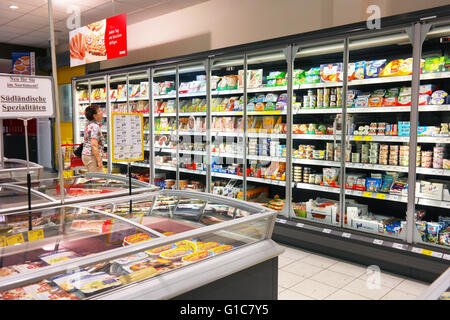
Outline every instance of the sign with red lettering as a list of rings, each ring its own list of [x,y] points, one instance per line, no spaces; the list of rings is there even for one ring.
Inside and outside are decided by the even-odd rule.
[[[69,35],[70,49],[70,63],[71,67],[89,63],[101,61],[126,56],[127,54],[127,36],[126,13],[95,22],[83,27],[71,31]]]

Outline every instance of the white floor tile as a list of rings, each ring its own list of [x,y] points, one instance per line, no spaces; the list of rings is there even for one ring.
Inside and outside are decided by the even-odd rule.
[[[282,255],[279,256],[278,265],[279,269],[280,268],[284,267],[293,262],[298,261],[298,259],[293,259],[282,254]]]
[[[284,288],[289,288],[306,279],[303,277],[290,272],[282,270],[278,270],[278,285]]]
[[[290,288],[292,290],[310,297],[321,300],[335,292],[340,289],[318,282],[310,279],[307,279]]]
[[[413,294],[407,293],[406,292],[395,289],[394,289],[389,292],[383,297],[382,296],[381,300],[416,300],[417,298],[417,296]]]
[[[380,277],[381,285],[386,287],[393,288],[394,288],[398,285],[403,281],[406,279],[402,277],[394,274],[381,271],[379,277]],[[366,272],[365,274],[358,278],[364,281],[366,281],[368,276]]]
[[[311,277],[309,278],[311,279],[337,288],[341,288],[348,284],[357,278],[355,278],[355,277],[341,273],[336,272],[328,269],[326,269],[318,273]]]
[[[397,286],[396,285],[395,289],[398,290],[411,294],[418,296],[422,294],[427,288],[429,284],[423,282],[406,279]]]
[[[302,259],[302,261],[318,267],[324,268],[328,268],[333,265],[340,261],[333,259],[325,257],[320,255],[314,254],[312,254]]]
[[[366,267],[363,266],[344,262],[340,261],[327,268],[330,270],[348,275],[355,277],[359,277],[364,274],[366,273]]]
[[[349,291],[356,294],[361,295],[370,299],[377,300],[378,300],[388,293],[391,289],[392,288],[385,287],[381,285],[377,288],[373,288],[369,287],[366,281],[359,279],[357,279],[352,282],[343,288],[344,290]]]
[[[317,267],[310,264],[306,263],[301,260],[292,263],[282,268],[282,270],[284,270],[305,278],[308,278],[322,271],[323,269],[324,268]]]
[[[369,299],[360,295],[344,290],[341,289],[339,290],[325,298],[324,300],[369,300]]]
[[[285,249],[285,251],[279,256],[284,256],[288,258],[290,258],[296,260],[306,257],[312,254],[313,253],[300,249],[296,249],[291,247],[287,247],[283,246]]]
[[[287,289],[280,286],[278,286],[278,295],[283,291]]]
[[[284,289],[278,296],[278,300],[316,300],[312,298],[301,294],[292,290],[288,289]]]

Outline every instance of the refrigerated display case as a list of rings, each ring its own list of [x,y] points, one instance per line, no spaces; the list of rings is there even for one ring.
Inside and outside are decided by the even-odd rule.
[[[368,265],[375,261],[396,272],[403,270],[405,275],[422,277],[427,281],[441,273],[450,260],[448,240],[449,184],[448,116],[447,59],[450,11],[446,9],[428,11],[425,21],[420,14],[388,18],[381,29],[368,30],[363,23],[282,38],[143,65],[152,74],[151,83],[169,82],[172,92],[165,100],[173,99],[173,112],[153,115],[166,116],[164,123],[174,125],[175,131],[170,137],[166,131],[155,132],[154,160],[155,170],[150,169],[150,179],[166,182],[163,187],[178,189],[186,185],[192,177],[203,182],[203,172],[181,167],[179,150],[183,150],[179,126],[183,124],[183,86],[206,78],[206,113],[192,114],[194,121],[206,119],[206,134],[195,130],[188,135],[204,135],[201,145],[193,146],[200,163],[205,164],[206,192],[230,196],[260,203],[280,212],[274,235],[278,240],[312,249],[317,248],[328,254],[336,253],[351,258],[358,255],[345,247],[355,244]],[[394,251],[391,258],[370,259],[369,250]],[[408,265],[417,265],[416,271],[402,268],[399,259],[406,255],[414,256]],[[264,126],[280,120],[281,132],[270,132]],[[420,266],[422,260],[435,264],[428,276]],[[183,75],[182,68],[199,65],[195,68]],[[319,238],[309,239],[304,230],[314,233]],[[161,167],[161,158],[174,165]],[[112,73],[127,73],[127,67]],[[159,106],[156,97],[150,108]],[[188,169],[192,175],[184,175]]]
[[[116,175],[97,173],[85,173],[87,174],[64,178],[64,204],[76,204],[92,200],[121,196],[129,194],[129,178]],[[31,203],[31,208],[40,208],[52,206],[63,203],[60,193],[59,179],[54,178],[32,181],[31,186],[31,194],[32,198]],[[27,184],[22,182],[15,182],[13,183],[4,183],[0,184],[0,196],[3,200],[0,206],[0,214],[25,210],[28,209]],[[159,188],[142,181],[131,179],[131,190],[132,194],[136,194],[145,192],[158,190]]]
[[[432,283],[428,287],[418,298],[418,300],[450,300],[450,267]]]
[[[3,157],[0,163],[0,183],[4,183],[18,181],[26,181],[27,177],[27,173],[30,172],[32,179],[40,179],[43,173],[43,166],[33,162],[29,162],[27,168],[27,161],[20,159],[11,159]]]
[[[122,299],[213,299],[224,298],[243,299],[248,298],[277,299],[277,257],[283,250],[270,239],[276,212],[259,206],[228,198],[191,191],[162,191],[127,197],[89,202],[79,206],[67,206],[32,211],[33,231],[27,228],[28,213],[19,213],[8,215],[2,225],[2,239],[5,245],[2,249],[1,257],[0,298],[4,300],[23,299],[47,300],[52,299]],[[168,204],[172,213],[167,213]],[[176,201],[170,205],[170,199]]]

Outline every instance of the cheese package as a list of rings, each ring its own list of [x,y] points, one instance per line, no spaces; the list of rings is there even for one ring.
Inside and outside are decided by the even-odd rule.
[[[320,76],[321,82],[335,82],[342,81],[342,63],[335,63],[331,64],[324,64],[320,65]]]
[[[62,289],[68,292],[75,290],[75,283],[80,280],[83,276],[89,275],[90,273],[84,270],[77,270],[69,272],[59,275],[50,278],[50,280],[60,287]]]
[[[355,67],[354,78],[356,80],[360,80],[365,78],[366,66],[366,61],[360,61],[355,63]]]
[[[81,276],[79,280],[74,283],[75,288],[85,294],[91,294],[105,289],[110,288],[116,287],[121,285],[121,282],[116,278],[106,273],[102,272],[90,274]]]
[[[61,251],[57,251],[45,254],[40,255],[39,258],[45,262],[51,265],[63,263],[69,260],[74,259],[79,257],[75,252],[68,250],[59,250]]]

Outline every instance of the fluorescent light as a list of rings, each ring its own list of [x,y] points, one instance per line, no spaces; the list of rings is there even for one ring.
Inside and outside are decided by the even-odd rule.
[[[20,8],[16,5],[10,5],[9,8],[12,9],[17,9]]]

